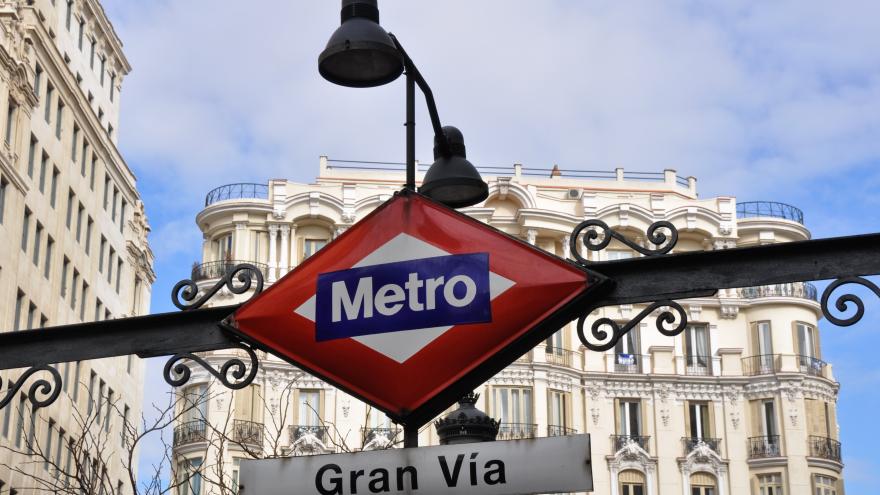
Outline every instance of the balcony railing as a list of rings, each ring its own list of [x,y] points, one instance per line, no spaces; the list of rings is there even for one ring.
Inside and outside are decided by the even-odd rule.
[[[562,366],[571,367],[574,360],[573,358],[575,351],[558,347],[545,346],[545,350],[546,360],[548,363]]]
[[[765,201],[753,201],[751,202],[743,202],[737,203],[737,218],[753,218],[764,217],[779,218],[794,221],[804,225],[804,216],[802,210],[796,207],[784,203]]]
[[[296,441],[306,435],[311,435],[324,444],[328,438],[328,426],[298,425],[291,425],[289,428],[289,435],[291,443]]]
[[[562,436],[573,435],[577,434],[577,430],[573,428],[568,427],[559,425],[547,425],[547,436],[549,437]]]
[[[496,440],[506,440],[527,439],[536,438],[537,424],[513,423],[501,423]]]
[[[613,435],[611,436],[613,452],[617,452],[631,442],[636,444],[648,453],[649,449],[649,442],[650,436],[619,435]]]
[[[737,290],[738,296],[747,299],[754,299],[770,297],[792,297],[817,301],[818,296],[816,287],[812,283],[806,282],[794,282],[790,283],[767,285],[741,288]]]
[[[363,440],[362,445],[366,445],[372,441],[380,437],[383,437],[392,443],[394,443],[400,435],[400,429],[396,427],[362,427],[362,438]]]
[[[233,270],[235,266],[245,263],[256,266],[262,274],[264,280],[268,280],[268,265],[251,261],[233,260],[217,261],[202,263],[193,266],[191,275],[193,281],[199,282],[203,280],[218,279],[226,275]]]
[[[808,440],[811,457],[816,457],[841,462],[841,446],[840,442],[826,437],[810,435]]]
[[[217,202],[221,201],[239,199],[268,199],[268,184],[246,183],[237,183],[235,184],[229,184],[218,187],[209,192],[206,196],[205,203],[205,207]]]
[[[618,353],[614,357],[614,371],[618,373],[633,374],[638,374],[643,373],[643,363],[648,357],[644,355]]]
[[[693,376],[712,376],[712,360],[711,356],[705,355],[689,355],[685,357],[685,374]]]
[[[264,424],[243,420],[233,420],[232,428],[232,439],[234,443],[244,444],[261,447],[263,444],[263,438]]]
[[[802,355],[797,355],[800,372],[814,376],[823,377],[825,368],[827,363],[819,359],[810,356]]]
[[[749,445],[748,456],[751,459],[775,457],[781,456],[781,447],[779,435],[770,435],[772,436],[750,437],[748,440]]]
[[[717,438],[708,438],[684,437],[682,439],[684,450],[684,455],[685,457],[691,453],[698,445],[702,443],[707,445],[713,452],[719,453],[720,442],[721,440]]]
[[[174,446],[180,446],[197,442],[201,442],[206,440],[206,425],[205,421],[200,419],[182,423],[174,428]]]
[[[747,376],[752,376],[769,374],[773,374],[779,372],[781,368],[781,355],[775,354],[763,354],[742,358],[742,362],[743,374]]]

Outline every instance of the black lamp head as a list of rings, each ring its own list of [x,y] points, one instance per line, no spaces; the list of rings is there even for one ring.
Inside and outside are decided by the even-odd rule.
[[[426,174],[419,192],[441,203],[453,208],[461,208],[479,203],[488,197],[488,186],[482,179],[475,166],[466,159],[466,150],[462,134],[457,128],[445,125],[442,129],[447,142],[445,148],[436,135],[434,151],[435,161]]]
[[[341,25],[332,35],[325,49],[319,56],[319,73],[327,80],[335,84],[351,87],[371,87],[383,85],[393,81],[400,76],[404,68],[403,57],[388,34],[379,24],[379,12],[376,0],[342,0]]]

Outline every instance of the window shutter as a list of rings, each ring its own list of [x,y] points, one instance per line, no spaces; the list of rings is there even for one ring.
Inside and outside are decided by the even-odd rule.
[[[691,425],[691,417],[692,405],[690,401],[685,401],[685,431],[687,437],[693,437],[693,433]]]
[[[621,408],[621,403],[620,399],[616,398],[614,400],[614,406],[615,412],[614,410],[615,420],[615,432],[619,435],[623,434],[623,429],[622,424],[623,418]]]
[[[715,404],[711,401],[707,403],[709,424],[707,429],[709,437],[713,438],[717,438],[718,434],[717,436],[715,425]]]
[[[814,357],[817,359],[821,359],[821,355],[820,334],[818,326],[813,326],[813,335]]]
[[[263,413],[264,409],[263,404],[263,399],[261,391],[261,385],[257,384],[253,384],[250,388],[252,389],[251,400],[251,421],[258,423],[263,423]]]
[[[758,327],[758,322],[751,322],[749,336],[750,334],[750,341],[751,355],[756,356],[760,354]]]
[[[762,436],[765,434],[763,430],[763,424],[761,416],[762,413],[761,408],[761,400],[750,400],[751,426],[752,436]]]
[[[792,330],[792,343],[794,354],[798,355],[802,354],[800,349],[801,347],[801,340],[799,335],[797,326],[798,322],[793,320],[791,324]]]
[[[234,395],[235,405],[234,418],[240,420],[251,421],[251,411],[250,404],[251,388],[247,387],[240,390],[235,390]]]

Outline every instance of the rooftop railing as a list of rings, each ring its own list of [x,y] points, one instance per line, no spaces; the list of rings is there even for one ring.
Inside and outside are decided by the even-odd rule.
[[[817,358],[804,355],[799,355],[797,356],[799,368],[801,372],[813,376],[824,377],[824,371],[827,363]]]
[[[708,355],[698,355],[693,354],[685,356],[685,374],[692,376],[712,376],[712,358]]]
[[[796,207],[784,203],[765,201],[752,201],[750,202],[741,202],[737,203],[737,218],[758,218],[762,217],[779,218],[804,224],[804,216],[802,210]]]
[[[574,360],[573,358],[575,351],[559,347],[545,346],[545,350],[546,362],[560,366],[571,367]]]
[[[754,376],[778,373],[781,369],[781,355],[777,354],[764,354],[760,355],[750,356],[742,358],[742,364],[743,374],[747,376]]]
[[[205,200],[205,207],[217,202],[221,201],[243,199],[268,199],[268,184],[248,183],[236,183],[221,186],[214,189],[207,193]]]
[[[755,299],[769,297],[792,297],[812,300],[816,302],[818,298],[817,289],[812,283],[806,282],[795,282],[791,283],[777,284],[741,288],[737,289],[737,294],[741,297],[747,299]]]

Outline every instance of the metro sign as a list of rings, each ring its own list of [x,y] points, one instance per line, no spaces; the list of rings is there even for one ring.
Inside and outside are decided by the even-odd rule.
[[[379,408],[401,423],[416,417],[426,422],[458,398],[492,376],[570,320],[562,309],[581,304],[598,281],[594,274],[415,193],[404,192],[395,196],[266,290],[236,311],[227,324],[244,338]]]

